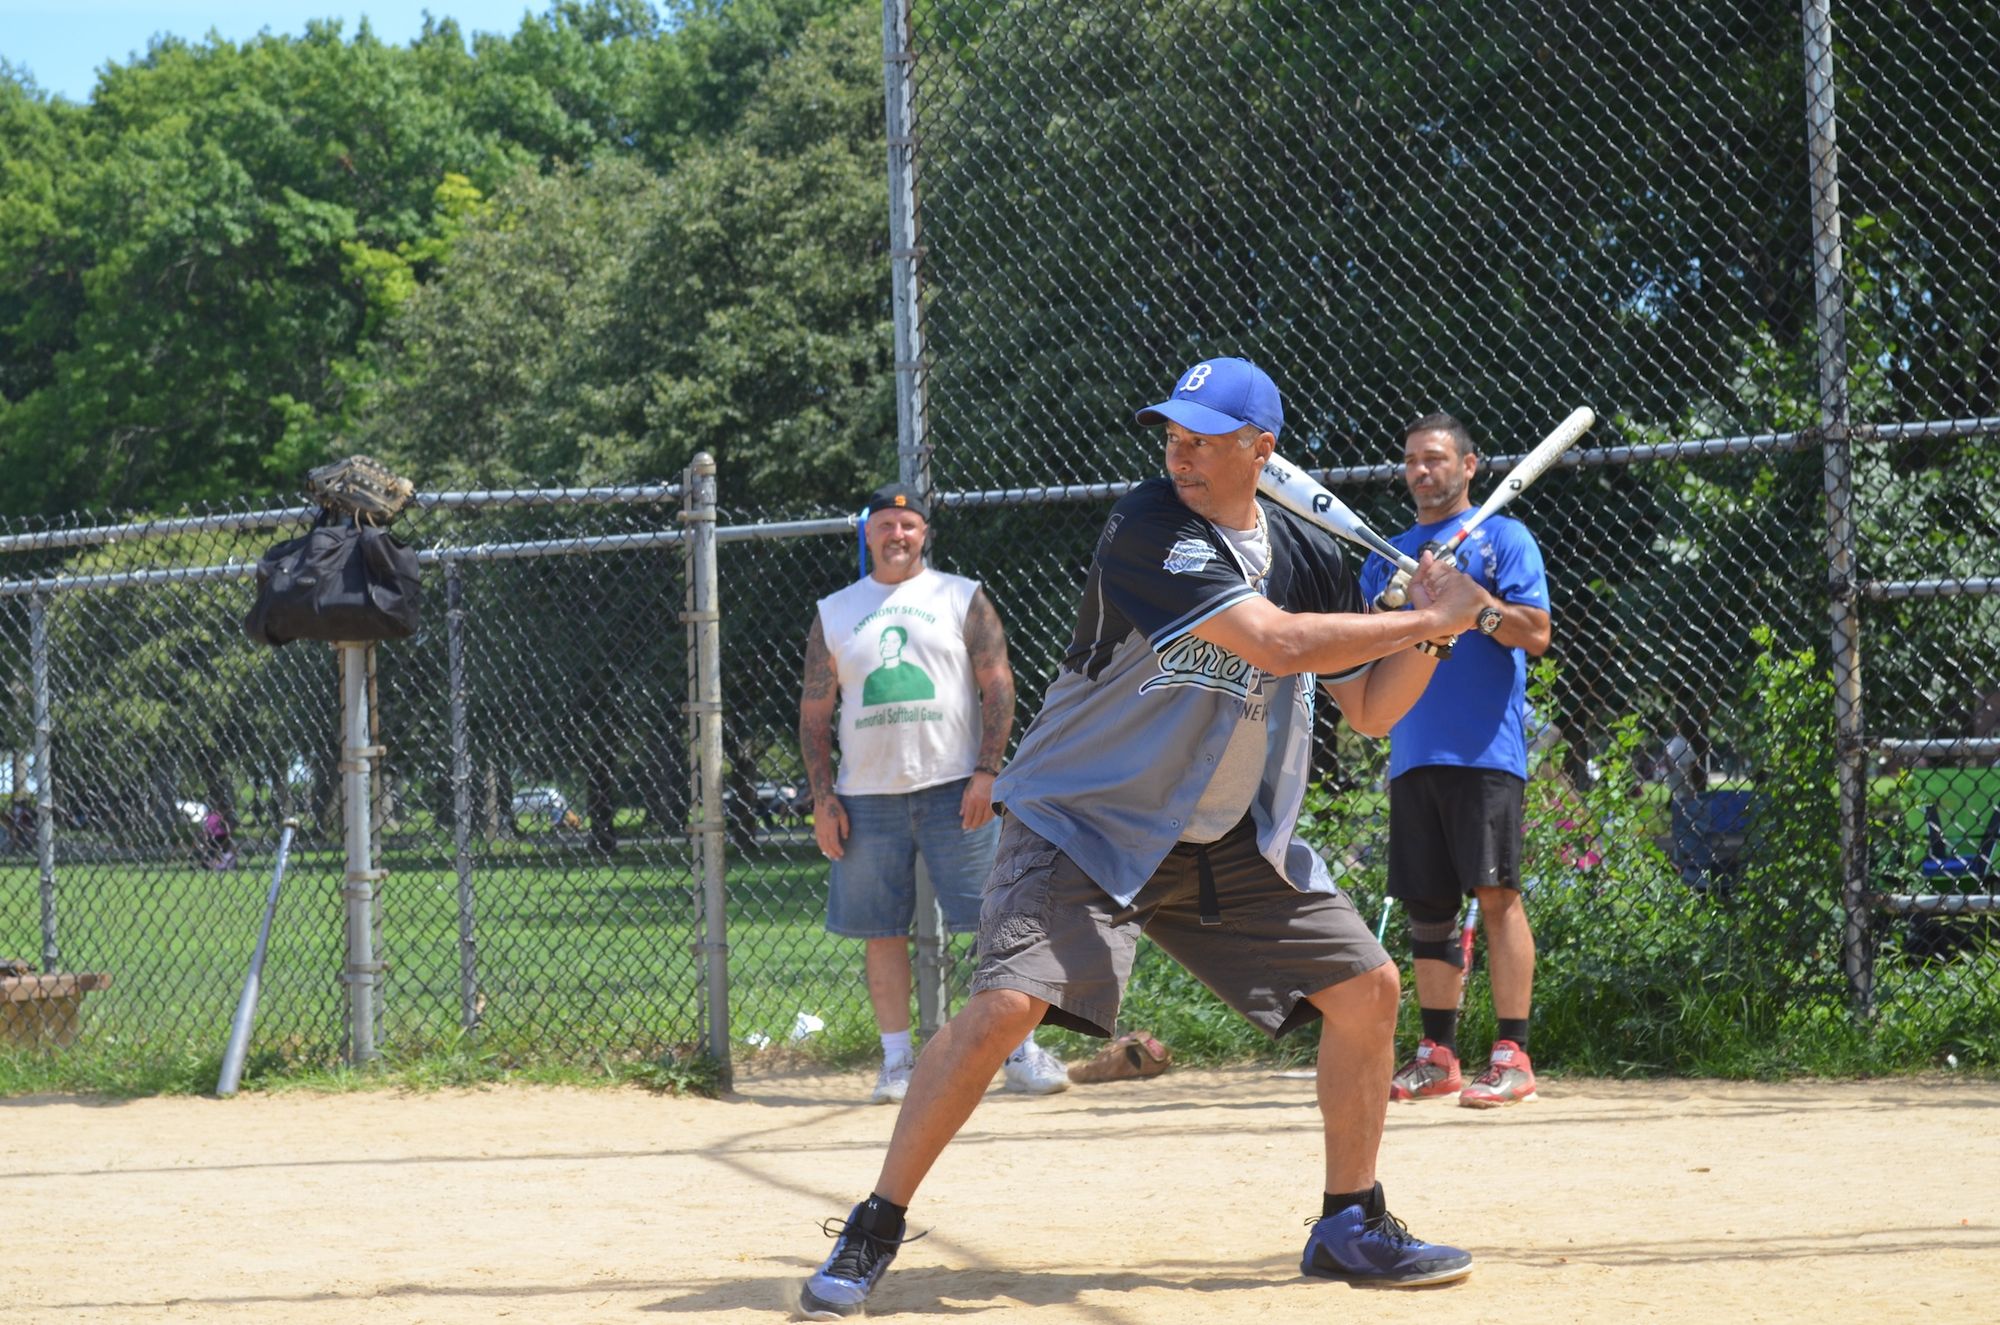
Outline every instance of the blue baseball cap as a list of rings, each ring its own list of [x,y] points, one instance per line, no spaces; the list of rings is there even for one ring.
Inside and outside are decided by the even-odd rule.
[[[1278,436],[1283,426],[1283,408],[1279,390],[1267,373],[1245,359],[1224,357],[1202,361],[1183,373],[1170,399],[1136,412],[1135,421],[1143,425],[1159,425],[1171,420],[1197,433],[1212,435],[1228,434],[1249,423]]]

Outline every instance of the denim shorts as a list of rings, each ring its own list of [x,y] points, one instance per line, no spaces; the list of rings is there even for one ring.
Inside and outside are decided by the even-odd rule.
[[[958,935],[978,930],[982,894],[998,843],[1000,827],[997,817],[969,834],[962,828],[961,803],[967,778],[908,793],[840,797],[850,823],[842,859],[831,863],[826,931],[837,935],[866,939],[893,938],[911,933],[915,912],[915,865],[920,850],[949,932]]]

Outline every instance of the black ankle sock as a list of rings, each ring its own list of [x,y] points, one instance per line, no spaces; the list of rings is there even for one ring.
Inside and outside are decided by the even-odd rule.
[[[1496,1038],[1502,1040],[1511,1040],[1525,1052],[1528,1047],[1528,1018],[1514,1019],[1499,1018],[1497,1022]]]
[[[1366,1217],[1378,1213],[1381,1205],[1380,1184],[1376,1183],[1369,1188],[1353,1192],[1324,1194],[1322,1218],[1328,1218],[1350,1207],[1358,1205],[1362,1207]]]
[[[1423,1036],[1456,1053],[1456,1034],[1458,1015],[1457,1009],[1442,1009],[1420,1008]]]
[[[862,1230],[884,1241],[895,1241],[901,1239],[904,1232],[907,1207],[893,1203],[872,1192],[859,1209],[857,1221]]]

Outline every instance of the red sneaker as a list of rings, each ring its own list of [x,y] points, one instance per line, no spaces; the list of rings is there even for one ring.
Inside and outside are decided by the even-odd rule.
[[[1454,1051],[1428,1039],[1422,1039],[1413,1058],[1393,1075],[1390,1090],[1391,1102],[1412,1102],[1428,1098],[1437,1098],[1459,1093],[1463,1085],[1460,1063]]]
[[[1494,1108],[1535,1100],[1537,1096],[1536,1083],[1529,1055],[1513,1041],[1501,1040],[1494,1044],[1488,1066],[1460,1094],[1461,1106],[1476,1108]]]

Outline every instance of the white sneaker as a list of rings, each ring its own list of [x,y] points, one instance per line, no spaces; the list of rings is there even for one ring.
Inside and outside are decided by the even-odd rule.
[[[900,1104],[906,1096],[914,1067],[914,1060],[904,1060],[894,1064],[885,1061],[878,1073],[877,1080],[869,1096],[869,1103],[880,1104],[891,1103]]]
[[[1051,1053],[1038,1044],[1031,1042],[1008,1058],[1004,1065],[1004,1089],[1029,1094],[1054,1094],[1068,1089],[1070,1082],[1065,1065]]]

